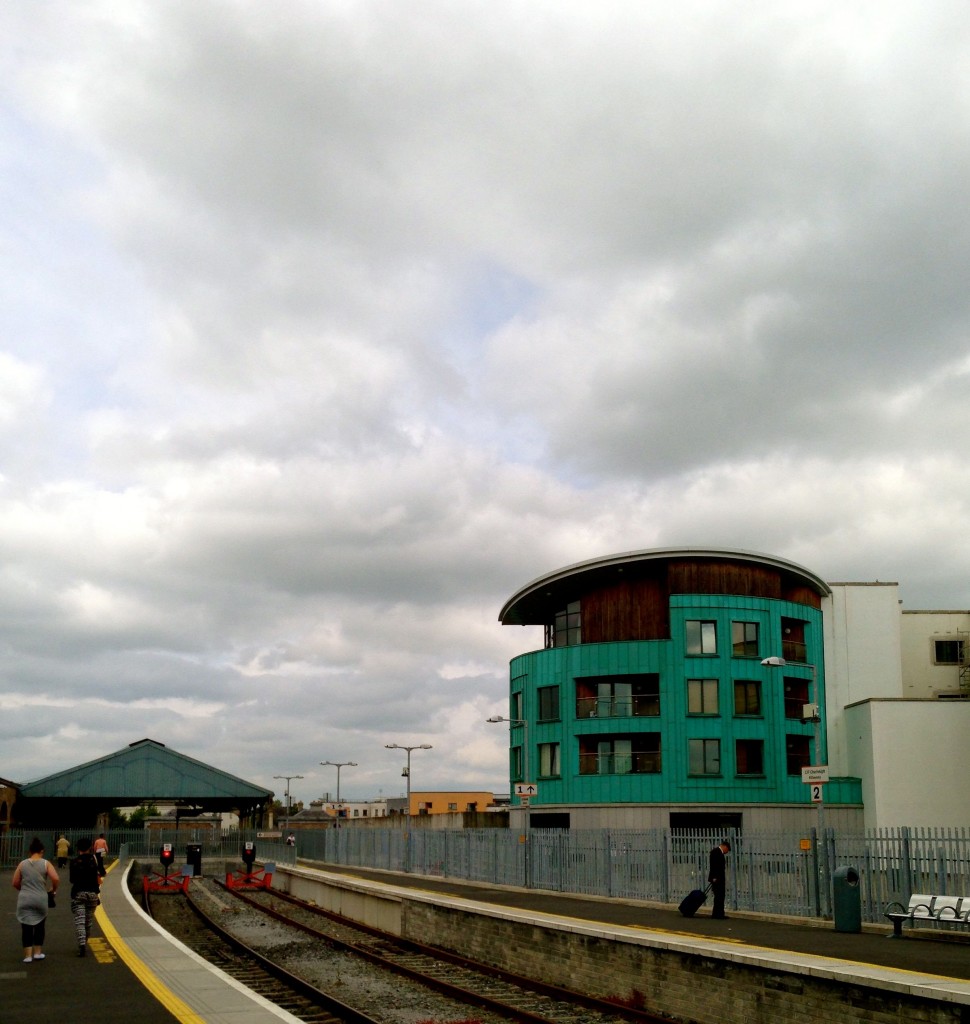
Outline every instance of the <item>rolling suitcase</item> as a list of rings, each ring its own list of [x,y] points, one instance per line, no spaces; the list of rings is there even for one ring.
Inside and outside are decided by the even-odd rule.
[[[682,901],[679,906],[679,910],[682,915],[686,917],[692,917],[696,912],[704,903],[711,889],[710,885],[704,890],[698,889],[692,890]]]

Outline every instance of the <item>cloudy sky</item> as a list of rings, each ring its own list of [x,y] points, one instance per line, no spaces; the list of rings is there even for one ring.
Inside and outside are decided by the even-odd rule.
[[[383,744],[434,744],[412,759],[414,787],[507,789],[507,730],[484,719],[507,712],[507,660],[542,643],[538,631],[498,625],[500,605],[531,578],[591,556],[665,545],[740,547],[796,560],[829,580],[898,580],[905,607],[970,608],[970,202],[970,11],[963,0],[755,3],[532,0],[250,0],[17,0],[0,11],[0,776],[26,782],[150,738],[282,793],[289,773],[295,800],[335,790],[336,772],[319,761],[357,761],[340,776],[345,799],[401,794],[403,756]]]

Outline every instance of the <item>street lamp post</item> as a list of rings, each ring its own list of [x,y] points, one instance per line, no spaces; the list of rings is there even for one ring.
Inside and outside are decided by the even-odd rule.
[[[286,813],[287,824],[289,822],[290,810],[290,781],[293,779],[302,779],[305,777],[301,775],[276,775],[273,779],[285,779],[286,781],[285,799]]]
[[[385,749],[398,749],[405,750],[407,755],[406,762],[405,774],[407,781],[407,795],[406,814],[410,819],[411,809],[411,802],[410,798],[411,790],[411,776],[410,767],[411,751],[418,750],[433,749],[431,744],[408,745],[390,744],[385,744]]]
[[[406,766],[404,772],[406,779],[406,837],[405,867],[407,871],[411,871],[411,774],[410,767],[411,751],[416,750],[424,750],[433,749],[431,744],[406,745],[392,744],[385,744],[385,749],[400,749],[406,751]]]
[[[522,764],[523,782],[531,784],[532,780],[530,775],[529,760],[528,723],[525,719],[513,719],[497,715],[489,718],[485,721],[492,724],[506,722],[513,726],[517,726],[521,725],[523,728],[523,757]]]
[[[823,766],[822,752],[821,707],[817,669],[816,665],[797,662],[793,664],[810,669],[812,676],[812,701],[814,705],[814,712],[811,718],[814,730],[814,766]],[[821,797],[817,802],[817,829],[816,852],[822,851],[818,859],[819,884],[817,892],[819,898],[824,887],[821,882],[824,871],[825,843],[824,788]],[[789,664],[785,658],[777,656],[771,656],[762,660],[761,665],[773,668],[784,668]]]
[[[340,811],[340,772],[342,767],[349,766],[357,766],[356,762],[339,762],[326,761],[320,762],[321,766],[334,766],[337,770],[336,793],[336,818],[339,825]]]
[[[530,887],[531,877],[530,824],[528,806],[531,796],[520,797],[523,809],[523,822],[522,841],[524,845],[523,868],[526,888]],[[507,717],[495,715],[487,719],[488,723],[494,724],[506,722],[513,726],[521,725],[523,729],[523,753],[522,764],[523,782],[531,785],[532,781],[529,772],[529,755],[528,722],[523,719],[512,719]]]

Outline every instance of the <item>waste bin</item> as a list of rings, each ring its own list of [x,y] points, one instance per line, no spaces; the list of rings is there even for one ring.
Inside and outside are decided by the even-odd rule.
[[[844,866],[835,870],[833,877],[833,913],[835,930],[841,932],[860,932],[862,928],[860,878],[856,868]]]
[[[202,844],[194,843],[190,843],[186,845],[186,862],[188,866],[192,868],[192,875],[197,876],[202,876]]]

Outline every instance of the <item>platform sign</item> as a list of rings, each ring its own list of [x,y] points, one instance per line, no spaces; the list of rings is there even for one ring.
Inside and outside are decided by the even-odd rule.
[[[801,768],[802,782],[807,784],[824,783],[829,782],[829,765],[822,765],[806,766]]]
[[[534,783],[527,783],[523,782],[514,784],[514,795],[527,798],[537,796],[537,785]]]
[[[824,797],[823,799],[824,783],[815,782],[810,784],[811,786],[811,798],[813,803],[823,803]]]

